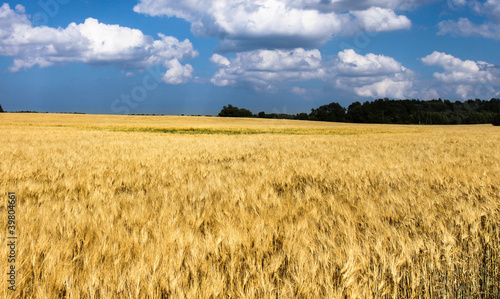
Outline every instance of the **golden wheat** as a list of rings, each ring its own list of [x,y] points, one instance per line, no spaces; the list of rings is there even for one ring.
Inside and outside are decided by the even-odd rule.
[[[5,298],[271,298],[468,298],[473,297],[500,298],[500,129],[492,126],[411,126],[359,125],[279,120],[164,117],[27,114],[0,114],[2,140],[0,177],[5,199],[0,208],[1,239],[6,241],[7,191],[15,191],[19,200],[16,215],[18,222],[18,273],[15,292],[8,291],[5,273],[0,284],[0,295]],[[0,258],[0,269],[7,274],[7,258]],[[2,245],[0,255],[7,257],[8,248]]]

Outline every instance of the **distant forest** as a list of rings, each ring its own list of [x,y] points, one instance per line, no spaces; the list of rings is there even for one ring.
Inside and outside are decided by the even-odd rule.
[[[312,109],[310,113],[285,114],[281,113],[267,113],[262,111],[254,115],[250,110],[229,105],[223,107],[218,116],[223,117],[249,117],[279,119],[287,119],[338,122],[391,124],[423,124],[432,125],[475,124],[492,124],[500,127],[500,99],[494,98],[488,101],[476,99],[463,102],[458,101],[452,102],[448,100],[436,100],[424,101],[412,99],[394,100],[386,98],[363,102],[354,102],[346,108],[335,102]],[[38,113],[35,111],[18,111],[25,112]],[[4,111],[0,104],[0,113]]]
[[[391,100],[386,98],[362,103],[358,102],[352,103],[347,109],[335,102],[312,109],[310,113],[286,114],[260,112],[254,115],[250,110],[229,105],[224,107],[219,114],[220,117],[249,117],[283,119],[289,119],[338,122],[365,123],[392,124],[426,124],[430,125],[467,124],[484,124],[491,123],[495,125],[500,125],[500,99],[493,98],[489,101],[476,99],[463,102],[458,101],[454,102],[439,99],[429,101],[413,100]]]

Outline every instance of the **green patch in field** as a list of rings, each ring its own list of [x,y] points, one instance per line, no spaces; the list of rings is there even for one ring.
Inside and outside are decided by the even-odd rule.
[[[184,128],[172,127],[168,128],[154,127],[100,127],[94,129],[122,132],[136,132],[157,133],[168,134],[213,135],[251,135],[266,134],[289,135],[354,135],[380,133],[394,133],[393,131],[363,129],[349,128],[269,128],[263,129],[241,128]]]
[[[30,123],[28,124],[4,124],[4,125],[37,127],[70,128],[84,130],[99,131],[143,133],[171,134],[186,135],[261,135],[265,134],[284,135],[350,135],[406,133],[415,133],[422,132],[422,130],[414,129],[414,130],[399,128],[355,127],[357,126],[332,128],[325,127],[313,128],[307,127],[303,128],[297,127],[280,128],[275,127],[265,128],[210,128],[182,127],[160,127],[138,126],[116,126],[104,124],[100,125],[92,124],[34,124]]]
[[[179,128],[173,127],[169,128],[147,127],[123,127],[119,128],[114,128],[110,129],[111,131],[132,132],[160,133],[165,134],[192,134],[215,135],[228,135],[261,134],[265,133],[258,130],[248,129],[225,129],[203,128]]]

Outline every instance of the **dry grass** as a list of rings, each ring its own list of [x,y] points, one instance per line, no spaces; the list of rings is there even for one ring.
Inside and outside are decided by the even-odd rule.
[[[434,127],[332,124],[312,122],[175,117],[144,117],[0,114],[2,144],[0,176],[5,203],[8,191],[15,191],[20,201],[17,211],[19,244],[17,291],[9,294],[5,277],[0,280],[0,296],[7,298],[211,298],[292,298],[500,298],[500,128],[489,126]],[[0,226],[6,227],[6,206],[0,206]],[[0,269],[7,269],[7,258],[0,258]],[[7,229],[1,229],[0,238],[5,241]],[[7,256],[7,247],[1,246],[0,255]]]

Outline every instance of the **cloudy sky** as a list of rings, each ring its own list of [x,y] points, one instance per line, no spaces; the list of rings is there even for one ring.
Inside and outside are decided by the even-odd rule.
[[[118,114],[142,113],[177,114],[217,114],[223,105],[231,104],[249,109],[256,113],[260,111],[283,113],[309,112],[311,108],[334,101],[346,106],[355,101],[364,101],[379,98],[416,98],[426,100],[437,98],[455,100],[500,98],[500,0],[477,1],[473,0],[231,0],[111,0],[107,1],[42,0],[0,2],[0,104],[8,111],[26,110]]]

